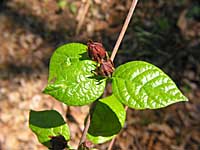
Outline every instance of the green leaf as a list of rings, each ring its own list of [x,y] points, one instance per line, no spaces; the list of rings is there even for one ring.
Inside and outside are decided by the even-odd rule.
[[[87,136],[88,139],[94,143],[97,144],[105,142],[111,139],[117,134],[118,134],[121,129],[124,125],[126,114],[126,113],[122,104],[118,101],[114,95],[101,99],[97,102],[93,111],[90,125]]]
[[[106,79],[100,79],[95,76],[94,72],[96,68],[96,63],[88,59],[87,52],[87,46],[77,43],[70,43],[72,44],[67,44],[60,47],[56,50],[50,60],[49,75],[48,84],[44,91],[44,93],[48,94],[54,97],[58,100],[68,105],[77,106],[85,105],[91,103],[100,97],[104,91]]]
[[[29,116],[29,126],[34,133],[36,134],[39,141],[41,143],[49,148],[51,148],[50,139],[51,141],[51,136],[57,136],[62,135],[65,139],[67,142],[70,138],[70,132],[68,127],[61,115],[56,111],[54,110],[36,111],[31,110]]]
[[[132,108],[137,109],[145,109],[147,108],[151,109],[155,109],[165,107],[171,104],[182,101],[187,101],[187,99],[179,90],[175,84],[165,73],[155,66],[149,63],[141,61],[134,61],[122,65],[117,68],[113,74],[113,84],[112,82],[113,93],[122,103]]]

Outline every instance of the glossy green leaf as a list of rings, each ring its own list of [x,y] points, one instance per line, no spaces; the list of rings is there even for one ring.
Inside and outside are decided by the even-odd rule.
[[[99,100],[96,104],[92,114],[91,123],[88,131],[87,138],[94,143],[97,144],[105,142],[111,139],[117,134],[118,134],[121,129],[124,125],[126,113],[122,104],[118,101],[114,95],[107,97]]]
[[[94,72],[96,68],[96,63],[88,59],[87,52],[87,46],[77,43],[70,43],[72,44],[67,44],[60,47],[56,50],[50,60],[49,75],[48,84],[44,91],[44,93],[48,94],[54,97],[58,100],[68,105],[76,106],[85,105],[91,103],[100,97],[104,91],[106,79],[99,79],[95,76]]]
[[[112,82],[113,93],[122,103],[132,108],[139,109],[144,109],[148,108],[151,109],[155,109],[165,107],[171,104],[182,101],[187,101],[187,99],[180,91],[175,84],[165,73],[155,66],[149,63],[141,61],[134,61],[122,65],[117,68],[113,74],[113,84]]]
[[[51,147],[50,141],[52,136],[57,136],[62,135],[65,139],[67,142],[70,138],[70,132],[68,127],[61,115],[56,111],[55,110],[37,111],[35,111],[31,110],[29,116],[29,126],[34,133],[36,134],[39,141],[41,143],[49,148]]]

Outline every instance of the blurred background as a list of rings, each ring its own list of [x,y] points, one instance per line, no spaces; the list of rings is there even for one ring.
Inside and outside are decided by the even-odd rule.
[[[48,66],[50,57],[56,48],[64,43],[75,42],[80,42],[85,43],[90,39],[97,41],[102,42],[107,50],[111,52],[119,33],[131,3],[131,0],[92,0],[89,4],[89,0],[1,0],[0,3],[0,111],[0,150],[42,150],[47,149],[38,142],[36,137],[28,127],[29,110],[32,109],[36,110],[55,109],[63,115],[70,126],[72,140],[70,143],[75,146],[79,141],[83,127],[84,118],[87,113],[88,107],[70,107],[70,109],[58,102],[54,98],[41,93],[47,83],[48,73]],[[115,59],[115,67],[130,60],[143,60],[154,64],[162,69],[173,79],[184,94],[189,98],[189,102],[183,103],[178,103],[163,109],[155,110],[145,110],[141,111],[129,109],[127,115],[127,121],[124,128],[117,138],[113,150],[200,150],[200,43],[200,0],[140,0],[138,4],[131,22]],[[108,143],[97,146],[100,149],[107,149]],[[111,92],[109,86],[106,92]]]

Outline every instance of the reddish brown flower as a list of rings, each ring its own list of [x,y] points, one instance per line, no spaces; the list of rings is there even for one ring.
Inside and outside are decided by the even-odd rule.
[[[115,69],[113,63],[110,59],[106,60],[102,60],[99,67],[97,67],[97,73],[98,75],[110,77]]]
[[[87,44],[88,48],[88,54],[91,59],[99,63],[101,63],[101,60],[106,58],[107,57],[107,53],[105,49],[101,43],[95,42],[94,42],[90,40],[90,42],[89,40]]]

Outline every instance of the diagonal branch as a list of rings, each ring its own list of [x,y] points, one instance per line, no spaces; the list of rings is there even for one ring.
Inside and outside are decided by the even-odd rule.
[[[111,58],[109,58],[113,61],[115,57],[119,47],[124,36],[126,31],[129,24],[134,11],[137,4],[138,0],[133,0],[127,16],[121,31],[120,33],[117,41],[112,52]],[[84,141],[85,141],[87,132],[89,128],[91,116],[90,117],[90,113],[89,112],[88,117],[86,123],[86,125],[82,134],[82,136],[80,140],[78,148],[79,148]],[[111,150],[115,140],[115,138],[113,138],[109,146],[108,150]],[[128,108],[126,105],[125,110],[129,109]]]
[[[108,147],[108,150],[112,150],[112,148],[116,139],[116,135],[111,141]],[[125,106],[125,111],[129,110],[128,109],[128,106]]]
[[[119,47],[121,43],[126,31],[132,17],[134,11],[137,4],[138,0],[133,0],[127,16],[121,31],[119,36],[118,37],[117,41],[112,52],[111,56],[111,60],[113,61],[117,53]],[[111,150],[114,144],[116,137],[116,135],[112,140],[109,145],[108,150]],[[127,105],[125,108],[126,112],[128,108],[128,107]]]
[[[89,112],[86,122],[86,124],[83,131],[78,147],[78,150],[80,146],[84,143],[86,139],[86,135],[88,131],[90,124],[90,122],[91,116]]]
[[[138,0],[133,0],[127,16],[121,31],[119,36],[118,37],[117,41],[112,52],[111,56],[111,60],[113,61],[117,53],[119,47],[124,36],[126,31],[129,24],[134,11],[137,4]]]

